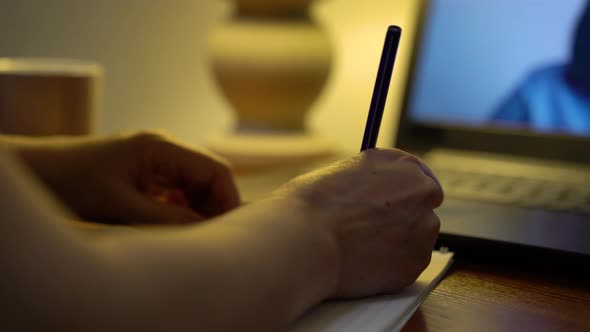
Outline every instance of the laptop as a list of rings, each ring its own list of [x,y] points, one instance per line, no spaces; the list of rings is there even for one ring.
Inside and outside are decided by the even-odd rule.
[[[418,34],[403,107],[400,115],[395,146],[419,155],[434,169],[445,191],[445,202],[438,212],[441,222],[441,235],[439,243],[450,247],[472,243],[497,244],[571,254],[590,255],[590,82],[590,0],[428,0],[421,4]]]

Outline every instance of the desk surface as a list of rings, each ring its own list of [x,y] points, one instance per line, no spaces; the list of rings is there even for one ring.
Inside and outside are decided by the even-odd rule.
[[[576,273],[577,267],[571,266],[567,271],[544,268],[538,265],[532,267],[512,262],[505,263],[462,260],[459,256],[452,268],[406,325],[402,331],[586,331],[590,331],[590,276],[585,273]]]

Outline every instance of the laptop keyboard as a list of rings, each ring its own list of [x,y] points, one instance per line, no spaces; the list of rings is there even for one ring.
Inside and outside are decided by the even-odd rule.
[[[567,183],[548,180],[528,178],[495,174],[486,174],[445,169],[436,169],[435,172],[445,192],[446,196],[450,197],[475,200],[533,208],[538,208],[556,211],[565,211],[580,214],[590,215],[590,183]]]

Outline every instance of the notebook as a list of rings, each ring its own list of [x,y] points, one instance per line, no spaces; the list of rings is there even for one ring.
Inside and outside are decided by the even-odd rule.
[[[291,332],[310,332],[317,331],[328,332],[332,331],[337,332],[356,331],[370,332],[399,331],[442,278],[452,263],[453,253],[434,251],[432,257],[431,263],[414,284],[398,294],[385,295],[366,298],[358,300],[325,302],[301,317],[292,327]]]
[[[474,243],[497,243],[571,254],[590,255],[590,131],[590,2],[585,0],[556,1],[552,0],[430,0],[422,2],[417,39],[404,103],[399,120],[395,146],[422,156],[439,177],[446,194],[445,202],[438,212],[442,222],[440,242],[451,247],[457,242]]]

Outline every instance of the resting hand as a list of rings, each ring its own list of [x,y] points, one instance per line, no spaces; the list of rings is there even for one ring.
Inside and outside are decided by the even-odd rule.
[[[208,153],[181,145],[162,135],[153,133],[144,133],[104,138],[91,138],[55,140],[43,145],[32,145],[21,150],[22,154],[34,170],[60,197],[67,205],[85,219],[90,220],[131,224],[138,223],[158,224],[165,223],[186,223],[216,216],[239,206],[239,197],[231,171],[224,162]]]

